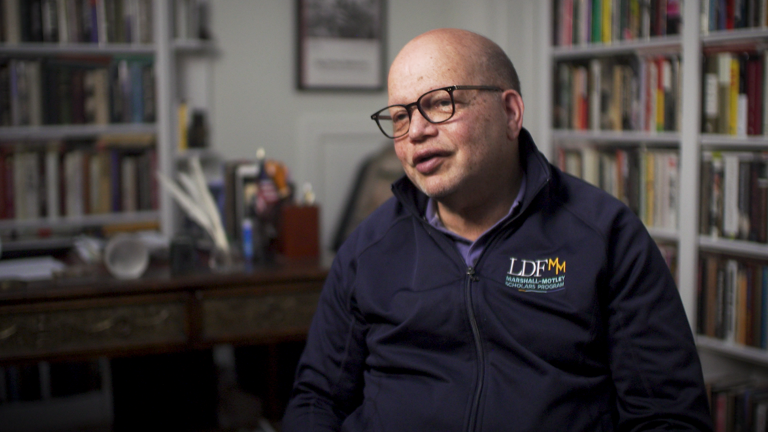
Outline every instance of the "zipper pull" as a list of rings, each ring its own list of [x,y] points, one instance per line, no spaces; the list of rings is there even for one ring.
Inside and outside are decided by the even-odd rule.
[[[475,275],[475,271],[473,267],[472,268],[471,266],[467,268],[467,272],[466,273],[469,277],[470,281],[474,281],[475,282],[479,281],[479,278]]]

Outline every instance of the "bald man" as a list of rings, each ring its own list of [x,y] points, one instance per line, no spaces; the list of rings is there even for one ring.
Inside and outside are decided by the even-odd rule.
[[[523,124],[524,107],[519,80],[511,61],[495,43],[475,33],[441,28],[416,37],[401,50],[391,66],[388,81],[389,105],[371,116],[384,135],[391,138],[406,175],[392,185],[394,196],[361,224],[340,249],[330,270],[297,372],[294,390],[283,420],[283,432],[336,431],[635,431],[644,430],[707,431],[712,429],[699,358],[674,280],[651,236],[629,208],[605,192],[558,170],[539,152]]]

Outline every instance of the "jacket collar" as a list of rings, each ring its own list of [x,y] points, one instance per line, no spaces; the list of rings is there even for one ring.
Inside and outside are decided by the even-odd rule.
[[[530,204],[541,189],[549,182],[551,175],[551,168],[546,158],[540,153],[527,129],[522,128],[518,138],[518,144],[522,168],[526,174],[526,188],[520,212],[524,211]],[[424,217],[428,200],[427,196],[414,186],[408,177],[405,175],[392,184],[392,191],[395,196],[411,213],[420,218]]]

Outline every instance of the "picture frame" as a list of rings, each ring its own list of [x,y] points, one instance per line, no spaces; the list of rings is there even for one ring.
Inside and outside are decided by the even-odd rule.
[[[385,22],[386,0],[296,0],[298,33],[297,40],[297,89],[302,90],[324,90],[379,91],[385,88],[385,71],[386,51]]]

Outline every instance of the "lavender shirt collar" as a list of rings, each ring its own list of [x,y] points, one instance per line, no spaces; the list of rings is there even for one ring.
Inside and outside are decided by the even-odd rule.
[[[486,246],[488,239],[488,233],[497,226],[504,223],[511,218],[521,203],[524,195],[526,180],[525,173],[523,175],[518,193],[506,216],[499,220],[494,225],[484,232],[473,242],[470,241],[448,230],[441,221],[437,212],[437,203],[433,198],[429,198],[425,214],[428,223],[437,229],[451,237],[464,259],[467,266],[473,266]]]

